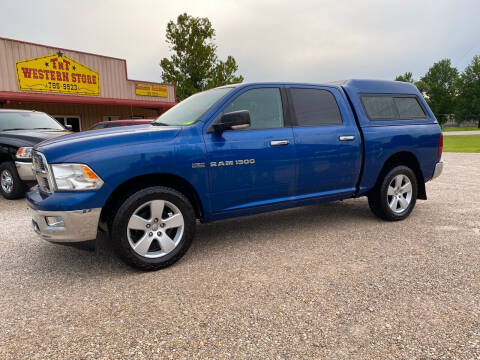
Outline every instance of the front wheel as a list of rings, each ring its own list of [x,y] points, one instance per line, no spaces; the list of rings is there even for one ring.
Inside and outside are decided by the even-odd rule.
[[[157,270],[171,265],[180,259],[190,247],[195,231],[196,219],[194,210],[187,198],[176,190],[165,187],[155,186],[138,191],[126,199],[117,210],[111,226],[112,239],[117,251],[122,259],[134,267],[144,270]]]
[[[416,203],[418,186],[416,177],[413,171],[409,168],[405,166],[397,166],[390,170],[376,186],[369,195],[368,198],[370,208],[375,215],[380,218],[391,221],[395,221],[402,220],[409,216],[413,209]]]
[[[0,164],[0,191],[4,198],[11,200],[20,198],[24,196],[26,187],[20,178],[17,171],[15,164],[12,162],[5,162]]]

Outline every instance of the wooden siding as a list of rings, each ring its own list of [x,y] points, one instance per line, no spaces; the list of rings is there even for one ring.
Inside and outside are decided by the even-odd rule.
[[[15,62],[18,61],[53,54],[60,50],[67,56],[83,64],[99,73],[100,81],[100,97],[118,99],[129,99],[159,102],[175,102],[175,93],[173,85],[167,85],[168,91],[168,98],[144,96],[139,96],[135,94],[135,83],[148,83],[148,81],[137,81],[127,79],[126,60],[81,52],[8,39],[0,38],[0,91],[32,93],[19,90],[18,88],[15,70]],[[80,95],[67,95],[70,96],[82,96]],[[158,66],[156,63],[151,66]]]

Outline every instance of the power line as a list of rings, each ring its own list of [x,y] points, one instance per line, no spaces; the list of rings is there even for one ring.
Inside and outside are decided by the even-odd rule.
[[[464,53],[464,54],[459,60],[455,61],[454,66],[460,65],[465,57],[475,48],[479,45],[478,44],[474,44],[468,51]]]

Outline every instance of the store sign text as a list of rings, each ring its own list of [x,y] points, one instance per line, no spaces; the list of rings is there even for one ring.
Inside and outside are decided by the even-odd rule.
[[[74,60],[66,56],[60,52],[50,55],[16,62],[16,71],[18,86],[20,90],[85,95],[100,95],[100,80],[97,72]]]
[[[135,86],[135,91],[136,95],[145,96],[164,97],[168,97],[168,93],[167,86],[162,85],[150,84],[140,83],[136,83]]]

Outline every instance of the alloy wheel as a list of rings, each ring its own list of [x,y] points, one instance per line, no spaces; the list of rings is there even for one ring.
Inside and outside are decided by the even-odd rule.
[[[11,193],[13,189],[13,178],[10,172],[11,171],[4,169],[6,170],[3,170],[0,176],[0,180],[1,186],[4,192],[7,193]]]
[[[387,201],[388,205],[392,211],[398,214],[404,212],[409,207],[412,197],[412,185],[410,179],[406,176],[402,174],[399,174],[392,179],[388,187],[387,196]]]
[[[146,203],[137,208],[130,217],[127,227],[127,235],[130,246],[138,255],[149,258],[159,258],[166,255],[175,249],[178,245],[183,236],[185,225],[183,216],[181,212],[175,205],[168,201],[164,200],[154,200]]]

